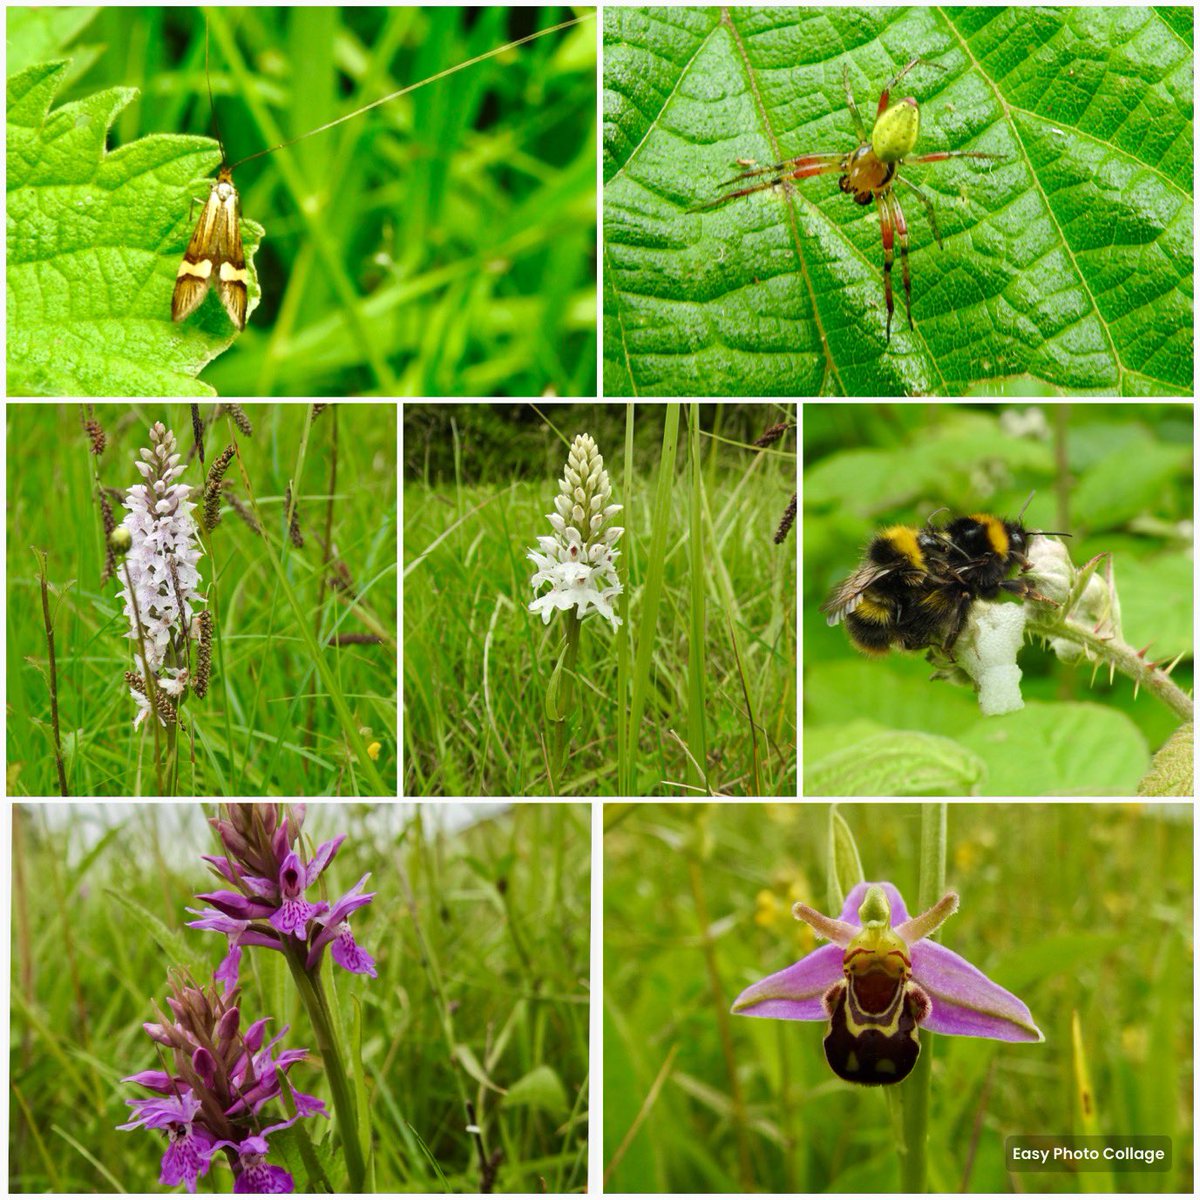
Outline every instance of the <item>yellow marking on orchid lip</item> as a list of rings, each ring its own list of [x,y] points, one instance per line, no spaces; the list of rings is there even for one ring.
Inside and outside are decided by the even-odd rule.
[[[910,961],[904,950],[897,948],[883,950],[872,947],[852,945],[846,952],[844,956],[844,963],[848,965],[851,961],[862,955],[866,955],[873,961],[885,960],[893,956],[899,958],[904,966],[910,966]]]

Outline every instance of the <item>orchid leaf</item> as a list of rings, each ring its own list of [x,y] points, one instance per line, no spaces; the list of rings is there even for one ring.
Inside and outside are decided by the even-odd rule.
[[[605,13],[605,390],[608,395],[730,395],[1191,394],[1193,375],[1192,9],[1135,8],[728,8],[608,8]],[[876,205],[859,206],[839,190],[837,173],[817,176],[694,211],[742,185],[726,183],[747,168],[816,152],[846,153],[858,144],[842,81],[844,69],[868,129],[883,85],[917,55],[923,60],[897,87],[892,102],[912,94],[920,103],[921,131],[915,151],[972,150],[1002,156],[1000,162],[963,158],[898,168],[930,197],[945,245],[939,249],[922,202],[905,186],[896,187],[910,231],[913,330],[906,321],[899,249],[893,275],[896,297],[890,347],[885,338],[883,253]]]
[[[55,61],[36,64],[7,79],[7,369],[9,394],[95,396],[194,396],[215,394],[197,377],[202,367],[231,344],[237,332],[212,294],[185,323],[171,321],[171,298],[175,274],[196,218],[191,200],[208,198],[204,176],[221,161],[215,141],[195,136],[153,135],[108,152],[105,146],[110,125],[137,94],[130,88],[113,88],[52,109],[69,64]],[[258,291],[251,260],[263,231],[251,221],[241,222],[253,308]]]

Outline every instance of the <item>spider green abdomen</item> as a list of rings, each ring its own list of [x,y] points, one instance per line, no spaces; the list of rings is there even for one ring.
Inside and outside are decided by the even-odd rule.
[[[913,150],[918,139],[919,129],[919,109],[915,98],[909,97],[888,108],[876,121],[871,134],[871,146],[877,158],[884,163],[897,163]]]

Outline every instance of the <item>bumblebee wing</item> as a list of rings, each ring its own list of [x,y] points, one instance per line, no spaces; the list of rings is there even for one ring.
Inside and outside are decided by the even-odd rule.
[[[866,590],[873,584],[897,571],[898,566],[873,564],[863,564],[851,575],[834,588],[825,602],[821,605],[821,611],[827,614],[827,624],[831,626],[838,625],[844,616],[855,611],[858,607]]]

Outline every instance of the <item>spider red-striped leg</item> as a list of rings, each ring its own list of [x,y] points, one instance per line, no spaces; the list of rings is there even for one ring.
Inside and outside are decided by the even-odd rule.
[[[882,115],[888,107],[890,90],[911,70],[919,64],[931,66],[941,70],[947,69],[942,65],[916,56],[894,76],[885,86],[881,93],[877,108],[876,118]]]
[[[859,143],[865,142],[867,137],[864,125],[855,100],[851,84],[848,64],[848,60],[843,62],[843,76],[847,105],[850,112]]]
[[[819,153],[800,156],[769,165],[757,167],[743,172],[731,179],[722,182],[719,186],[724,187],[752,178],[769,174],[777,175],[781,178],[797,169],[802,169],[810,165],[836,165],[840,166],[846,156],[838,153]]]
[[[902,175],[897,174],[892,181],[902,184],[917,196],[925,207],[932,231],[939,248],[944,249],[943,241],[940,232],[933,203],[922,189]]]
[[[887,314],[886,335],[887,344],[890,344],[890,332],[894,307],[891,275],[894,257],[894,230],[887,192],[877,193],[876,198],[880,221],[881,235],[884,253],[884,281],[886,310]]]
[[[964,150],[935,152],[922,155],[909,157],[904,160],[906,164],[919,164],[930,163],[964,157],[996,161],[1005,161],[1007,156],[981,152]]]
[[[757,192],[771,189],[786,181],[803,179],[844,170],[844,155],[823,154],[803,156],[766,167],[755,169],[723,183],[722,187],[746,179],[755,178],[775,172],[761,182],[731,192],[699,205],[693,206],[689,211],[696,212],[714,208],[734,199]]]
[[[914,328],[911,312],[911,289],[909,263],[909,239],[906,221],[898,197],[890,190],[887,194],[887,199],[892,212],[896,233],[900,246],[903,286],[905,291],[906,313],[910,329]]]

